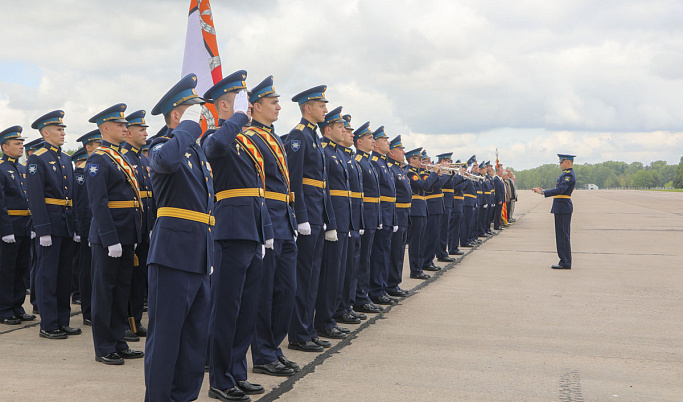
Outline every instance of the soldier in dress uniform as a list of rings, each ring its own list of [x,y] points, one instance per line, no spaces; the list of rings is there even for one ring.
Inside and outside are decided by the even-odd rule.
[[[379,176],[370,160],[370,154],[374,148],[375,141],[372,132],[369,128],[370,122],[366,122],[354,132],[354,143],[356,150],[356,155],[354,159],[359,165],[362,172],[363,194],[363,212],[364,232],[361,236],[361,245],[357,284],[354,302],[354,310],[361,313],[377,313],[382,312],[383,308],[373,303],[369,296],[369,289],[371,269],[371,256],[375,234],[381,223],[380,194]]]
[[[553,197],[553,203],[551,211],[554,215],[555,219],[555,228],[557,252],[560,259],[559,263],[550,267],[554,269],[571,269],[572,261],[570,239],[570,230],[571,218],[573,211],[573,205],[571,199],[571,195],[576,183],[576,178],[573,169],[573,163],[575,156],[566,154],[558,154],[562,173],[558,179],[556,188],[545,190],[540,187],[532,188],[533,191],[546,197]]]
[[[130,296],[130,307],[135,323],[135,333],[130,328],[126,332],[126,339],[134,340],[137,338],[146,336],[147,330],[141,323],[147,288],[147,258],[149,250],[149,236],[156,218],[156,209],[154,203],[150,176],[148,158],[141,152],[146,143],[148,126],[145,121],[146,110],[137,110],[126,117],[128,131],[126,135],[126,141],[122,146],[121,153],[133,168],[138,183],[142,207],[141,230],[141,241],[135,249],[135,257]]]
[[[121,154],[121,147],[125,140],[127,132],[124,116],[126,105],[121,103],[112,106],[93,116],[88,122],[96,123],[102,135],[102,144],[88,158],[85,168],[86,187],[92,218],[88,239],[92,250],[92,319],[95,360],[108,365],[124,365],[124,359],[143,358],[144,352],[131,350],[123,337],[128,326],[127,317],[134,263],[134,249],[141,241],[141,203],[138,183],[132,166]]]
[[[405,150],[400,134],[390,141],[389,146],[390,149],[387,155],[387,165],[391,171],[394,179],[396,194],[396,213],[398,230],[392,234],[391,243],[391,250],[389,262],[389,268],[386,291],[390,297],[406,297],[408,293],[400,288],[400,284],[402,280],[403,265],[405,257],[405,251],[407,239],[407,233],[410,226],[409,212],[412,205],[412,191],[410,181],[401,165],[405,162]]]
[[[464,201],[463,210],[463,220],[460,235],[460,246],[469,248],[475,246],[475,242],[473,230],[474,224],[476,222],[477,196],[477,184],[476,180],[470,179],[463,190]],[[474,154],[467,162],[468,169],[470,173],[474,173],[476,166],[476,157]]]
[[[37,262],[35,243],[33,240],[35,237],[35,233],[31,227],[30,257],[30,271],[26,280],[28,285],[26,289],[30,289],[30,302],[33,307],[33,313],[38,314],[38,307],[36,298],[35,283],[35,277]],[[24,151],[27,159],[38,149],[44,145],[44,141],[42,137],[36,139],[24,144]],[[26,168],[26,162],[22,165]]]
[[[246,353],[253,339],[257,318],[265,249],[274,247],[273,230],[265,202],[265,174],[263,153],[253,140],[253,132],[242,133],[242,127],[246,126],[250,118],[250,109],[245,82],[248,72],[239,70],[218,82],[204,94],[204,98],[215,105],[219,119],[217,128],[206,132],[203,138],[203,149],[212,168],[217,202],[215,208],[216,221],[214,266],[215,270],[211,280],[212,306],[209,327],[209,361],[210,397],[221,400],[249,400],[248,394],[264,393],[262,385],[248,383]]]
[[[289,349],[319,353],[325,347],[331,347],[331,342],[319,339],[314,327],[314,312],[323,253],[324,239],[334,240],[337,236],[335,217],[326,183],[327,177],[325,156],[316,129],[316,124],[324,121],[327,112],[325,94],[327,86],[321,85],[302,92],[293,97],[292,101],[298,103],[302,116],[300,123],[286,136],[285,145],[290,173],[290,184],[295,197],[295,212],[299,236],[297,240],[298,253],[296,278],[297,282],[295,302],[289,329]]]
[[[301,370],[298,364],[287,359],[279,346],[287,335],[295,295],[297,246],[295,241],[296,223],[293,212],[293,197],[290,186],[288,166],[284,146],[274,130],[274,122],[278,120],[280,108],[279,97],[273,86],[273,77],[269,76],[251,90],[249,102],[253,104],[251,127],[245,131],[259,148],[262,154],[266,180],[265,185],[265,200],[274,233],[273,248],[267,248],[263,263],[263,273],[255,332],[251,347],[254,372],[276,376],[290,376]]]
[[[0,132],[0,143],[2,147],[3,156],[0,160],[0,234],[2,238],[0,244],[0,322],[9,325],[17,325],[24,321],[30,321],[36,319],[35,315],[27,314],[22,306],[26,296],[25,276],[30,269],[31,216],[29,209],[28,193],[26,187],[25,167],[17,161],[23,154],[25,138],[21,137],[22,126],[13,126]]]
[[[354,142],[353,128],[350,123],[351,115],[344,115],[344,134],[338,147],[342,152],[342,159],[347,164],[347,168],[351,201],[351,217],[343,288],[338,303],[337,310],[333,318],[339,323],[356,324],[368,318],[365,314],[357,312],[353,309],[358,281],[358,275],[361,251],[361,237],[364,233],[363,204],[363,173],[360,163],[354,159],[354,153],[352,149]]]
[[[439,262],[453,262],[455,259],[449,256],[447,251],[447,247],[449,240],[449,229],[451,226],[452,213],[455,189],[454,187],[456,183],[454,179],[454,175],[452,171],[450,175],[443,175],[441,179],[444,183],[442,189],[443,194],[444,212],[440,224],[438,241],[436,247],[436,256]],[[446,167],[452,162],[451,156],[452,157],[453,152],[441,154],[436,156],[438,165],[439,164]]]
[[[398,299],[387,294],[387,283],[390,266],[392,234],[398,231],[398,220],[396,214],[396,196],[395,181],[387,162],[387,154],[390,148],[388,137],[384,131],[384,126],[380,126],[373,134],[375,141],[374,149],[371,155],[371,161],[379,178],[380,188],[380,200],[381,220],[373,242],[371,261],[369,295],[373,303],[383,305],[395,305]]]
[[[502,230],[502,212],[503,204],[506,203],[506,189],[505,184],[502,177],[503,173],[502,167],[497,167],[497,170],[493,180],[495,200],[495,205],[493,214],[493,218],[494,230]]]
[[[322,146],[326,157],[327,169],[327,181],[337,226],[337,237],[326,237],[323,252],[323,257],[316,302],[316,311],[314,323],[317,332],[320,336],[333,339],[344,339],[349,330],[345,328],[340,328],[333,317],[337,309],[337,304],[343,290],[345,273],[349,233],[351,224],[351,199],[348,166],[344,161],[343,151],[339,148],[344,132],[344,121],[341,105],[325,115],[325,121],[318,124],[323,135]]]
[[[200,123],[203,100],[196,92],[197,75],[188,74],[166,93],[152,111],[152,115],[163,114],[168,129],[150,144],[149,158],[151,179],[158,216],[151,235],[148,259],[148,314],[149,318],[145,362],[146,401],[192,400],[197,398],[203,381],[206,358],[210,304],[210,275],[213,270],[213,252],[214,200],[213,181],[205,155],[196,141],[202,134]]]
[[[427,204],[427,224],[424,235],[422,239],[423,243],[421,247],[422,254],[422,271],[438,271],[442,269],[432,262],[436,255],[436,248],[439,241],[439,236],[441,225],[441,221],[444,214],[444,204],[442,187],[451,181],[451,175],[443,175],[439,170],[439,180],[434,185],[427,189],[425,196]],[[427,155],[424,149],[422,160],[423,164],[432,164],[431,158]],[[423,180],[426,180],[428,172],[423,175]]]
[[[479,173],[485,178],[479,184],[480,187],[477,193],[478,195],[479,211],[477,229],[477,233],[478,237],[490,237],[489,228],[490,224],[489,217],[489,210],[491,202],[490,197],[491,193],[490,188],[490,183],[489,178],[486,172],[486,162],[484,161],[478,165]]]
[[[409,253],[410,277],[414,279],[429,279],[431,276],[423,272],[423,244],[427,222],[427,211],[426,192],[436,184],[440,177],[438,173],[441,169],[438,165],[434,167],[431,173],[422,168],[422,148],[416,148],[406,153],[405,156],[407,161],[406,172],[411,185],[412,195],[410,214],[410,219],[411,223],[409,236]]]
[[[464,192],[471,182],[462,176],[464,168],[460,168],[454,179],[454,182],[459,184],[454,184],[453,207],[450,221],[448,243],[448,255],[464,255],[464,252],[460,251],[459,249],[461,237],[461,229],[463,220],[465,199]],[[460,158],[455,163],[461,163]]]
[[[70,158],[61,148],[65,140],[65,134],[63,121],[64,111],[57,110],[40,117],[32,123],[32,128],[39,130],[45,142],[44,146],[31,155],[27,162],[27,179],[30,209],[32,214],[34,230],[37,236],[35,240],[37,260],[36,275],[36,293],[41,319],[39,336],[49,339],[65,339],[69,335],[81,334],[80,328],[70,328],[70,286],[75,248],[74,236],[77,237],[73,213],[73,190],[74,184],[72,163]]]

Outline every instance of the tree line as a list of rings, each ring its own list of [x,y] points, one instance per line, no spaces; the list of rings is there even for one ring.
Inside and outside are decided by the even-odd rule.
[[[674,188],[683,188],[683,156],[678,165],[669,165],[664,161],[656,161],[646,165],[640,162],[629,163],[614,161],[609,161],[596,164],[575,164],[574,169],[577,180],[576,189],[585,188],[587,184],[594,184],[601,188],[657,188],[661,187]],[[517,188],[528,189],[539,186],[545,188],[554,188],[561,171],[558,164],[546,164],[535,168],[519,171],[515,171]]]

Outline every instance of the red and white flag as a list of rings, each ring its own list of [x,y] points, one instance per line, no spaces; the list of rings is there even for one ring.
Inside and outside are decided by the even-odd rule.
[[[196,74],[198,79],[196,89],[197,93],[201,96],[216,83],[222,79],[221,63],[218,49],[210,2],[209,0],[190,0],[190,4],[184,55],[181,78],[191,73]],[[203,132],[208,128],[214,128],[217,120],[217,114],[213,104],[205,104],[203,112],[206,121],[202,123]]]

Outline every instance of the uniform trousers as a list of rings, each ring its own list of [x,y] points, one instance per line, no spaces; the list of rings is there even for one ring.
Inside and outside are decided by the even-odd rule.
[[[296,276],[297,246],[295,240],[283,240],[275,239],[273,249],[267,249],[263,264],[263,271],[255,332],[251,347],[253,364],[262,365],[276,361],[283,353],[279,346],[287,334],[293,307],[296,289]]]
[[[31,238],[30,245],[30,302],[33,306],[36,311],[38,306],[36,286],[37,266],[37,261],[36,242]]]
[[[472,213],[472,219],[468,228],[469,232],[468,242],[471,243],[478,239],[478,226],[480,210],[480,206],[476,206],[472,208],[473,215]]]
[[[463,207],[458,208],[453,208],[451,212],[451,216],[449,230],[449,234],[448,249],[449,253],[453,253],[459,251],[459,247],[461,238],[460,231],[461,233],[461,226],[463,219]]]
[[[500,205],[496,203],[493,213],[493,222],[494,230],[501,230],[502,220],[502,204],[500,204]]]
[[[127,322],[131,280],[133,272],[134,245],[122,245],[123,252],[121,257],[113,258],[108,256],[108,248],[100,244],[92,243],[92,277],[93,281],[92,294],[92,328],[95,352],[97,356],[104,356],[111,353],[128,349],[128,345],[122,339],[128,326]]]
[[[410,231],[409,238],[409,253],[410,275],[418,275],[423,272],[422,267],[422,247],[424,234],[427,224],[427,216],[410,216],[411,224],[409,231]]]
[[[399,226],[396,232],[392,233],[391,244],[391,251],[389,268],[386,291],[389,292],[397,292],[400,288],[399,286],[402,281],[403,264],[404,264],[408,227],[406,226]]]
[[[136,326],[140,326],[144,308],[144,302],[147,291],[147,279],[148,275],[147,268],[147,258],[150,244],[147,238],[139,244],[135,250],[135,255],[138,261],[138,265],[134,266],[131,284],[130,299],[131,309],[135,320]]]
[[[377,230],[374,237],[372,251],[370,259],[370,270],[369,295],[373,299],[388,293],[386,291],[388,278],[391,254],[391,243],[393,231],[392,225]]]
[[[572,213],[568,214],[554,214],[555,222],[556,245],[559,258],[560,258],[559,265],[564,266],[572,266],[572,261],[570,239],[570,231],[571,219]]]
[[[471,243],[471,231],[472,221],[474,217],[474,212],[475,208],[472,206],[468,206],[464,205],[463,208],[463,213],[460,232],[460,244],[465,245]]]
[[[346,266],[343,284],[343,289],[338,298],[336,315],[340,316],[347,312],[350,312],[355,301],[356,289],[358,282],[358,277],[361,243],[361,237],[358,231],[351,231],[347,247]]]
[[[39,237],[34,238],[37,257],[36,282],[37,303],[41,317],[40,330],[51,331],[56,330],[61,326],[68,326],[70,321],[70,289],[74,247],[75,242],[69,237],[52,236],[52,245],[48,247],[39,246]]]
[[[223,390],[236,386],[236,381],[245,381],[247,377],[247,366],[246,353],[252,341],[255,330],[263,271],[262,246],[259,242],[244,240],[220,240],[215,243],[214,266],[218,266],[211,279],[212,305],[209,324],[210,334],[209,379],[212,387]]]
[[[15,243],[7,243],[0,241],[0,320],[16,316],[20,316],[26,312],[22,306],[26,296],[26,289],[24,280],[26,273],[30,271],[30,245],[31,241],[28,236],[18,236]]]
[[[445,208],[445,211],[442,217],[440,224],[439,237],[438,242],[435,253],[437,258],[444,258],[448,257],[448,250],[447,250],[450,238],[451,228],[452,212],[452,208]]]
[[[330,241],[325,241],[324,245],[322,265],[320,274],[314,323],[315,330],[329,330],[337,326],[336,321],[332,318],[337,308],[337,304],[343,289],[346,265],[348,242],[348,232],[337,232],[338,237],[338,241],[334,242]]]
[[[203,382],[208,338],[210,301],[210,276],[203,273],[188,272],[156,264],[150,264],[148,268],[148,279],[149,289],[148,304],[149,326],[146,341],[144,364],[146,390],[145,401],[187,401],[197,399]]]
[[[371,256],[376,229],[365,229],[364,233],[361,237],[360,255],[358,273],[358,279],[355,291],[354,305],[361,305],[370,303],[369,292],[370,274],[371,270],[370,265]]]
[[[79,280],[79,285],[81,300],[81,310],[84,319],[92,320],[91,312],[92,288],[92,250],[87,239],[83,239],[78,245],[80,271]]]
[[[431,214],[433,215],[428,215],[426,228],[422,240],[422,268],[426,267],[431,265],[435,256],[437,244],[439,240],[439,236],[443,214]]]
[[[298,247],[296,274],[296,289],[294,306],[289,326],[289,334],[288,338],[290,343],[299,343],[309,341],[317,336],[314,326],[314,312],[323,253],[324,239],[324,233],[322,225],[311,225],[311,235],[299,235],[297,239],[297,249]]]

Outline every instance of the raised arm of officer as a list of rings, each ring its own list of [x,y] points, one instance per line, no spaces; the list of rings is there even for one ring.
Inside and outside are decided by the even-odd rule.
[[[175,119],[179,120],[178,126],[172,131],[173,137],[165,142],[156,144],[151,147],[149,154],[150,168],[156,172],[165,174],[169,174],[177,170],[181,164],[185,159],[184,154],[189,146],[199,138],[202,132],[199,122],[201,118],[202,106],[198,104],[195,104],[183,109],[179,107],[170,112],[170,119]]]
[[[248,107],[247,91],[242,90],[236,94],[233,103],[233,108],[234,112],[230,118],[223,122],[220,128],[204,141],[203,148],[207,158],[215,158],[223,156],[228,152],[228,149],[235,140],[238,134],[241,132],[241,128],[246,125],[250,121],[247,115]],[[218,102],[224,102],[222,99]],[[226,97],[230,94],[226,94]]]

